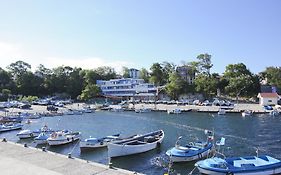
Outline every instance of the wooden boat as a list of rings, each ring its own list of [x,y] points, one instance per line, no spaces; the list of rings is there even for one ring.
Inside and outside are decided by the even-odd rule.
[[[139,136],[133,138],[120,141],[118,141],[111,143],[108,144],[108,156],[111,157],[116,157],[129,155],[141,153],[154,149],[159,145],[160,145],[164,138],[164,132],[163,130],[159,130],[157,131],[156,131]]]
[[[85,139],[86,140],[80,142],[80,148],[81,150],[84,149],[98,148],[107,147],[108,143],[115,141],[119,138],[120,134],[116,134],[114,135],[108,136],[100,138],[90,138],[92,137]]]
[[[241,157],[225,158],[221,158],[217,157],[209,158],[204,160],[198,161],[195,165],[198,169],[200,173],[210,175],[267,175],[280,174],[281,172],[281,161],[272,157],[265,155],[261,156],[245,156]]]
[[[50,146],[59,145],[61,145],[73,142],[80,139],[81,135],[81,133],[79,132],[75,132],[61,131],[57,131],[59,132],[54,132],[50,135],[52,136],[48,138],[47,141]]]

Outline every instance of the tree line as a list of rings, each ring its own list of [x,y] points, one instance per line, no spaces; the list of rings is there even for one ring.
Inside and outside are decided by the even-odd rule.
[[[227,65],[223,74],[211,73],[212,63],[210,54],[206,53],[197,56],[195,61],[187,62],[182,62],[181,67],[186,67],[187,74],[195,77],[192,83],[184,80],[177,69],[178,66],[171,62],[153,63],[149,69],[142,68],[140,71],[140,78],[157,86],[165,86],[165,92],[173,99],[178,99],[180,95],[190,93],[201,93],[207,98],[216,96],[218,92],[233,97],[255,97],[260,90],[260,82],[264,81],[265,84],[275,86],[281,90],[281,67],[268,67],[263,71],[257,74],[252,73],[243,63],[231,64]],[[2,99],[6,99],[12,95],[33,96],[43,97],[44,96],[59,94],[73,99],[88,100],[99,95],[101,91],[96,84],[96,80],[106,80],[118,78],[129,78],[129,69],[125,66],[120,74],[117,73],[114,68],[105,66],[94,69],[85,69],[67,66],[61,66],[51,69],[47,68],[42,64],[37,67],[35,71],[31,71],[31,65],[23,61],[18,61],[7,66],[6,69],[0,68],[0,91]]]

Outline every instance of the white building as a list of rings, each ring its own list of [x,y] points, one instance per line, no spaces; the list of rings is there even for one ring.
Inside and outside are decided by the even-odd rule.
[[[130,69],[129,70],[129,74],[130,78],[137,79],[141,78],[140,77],[140,71],[136,69],[132,68]]]
[[[266,105],[277,105],[278,99],[279,99],[279,95],[276,93],[259,93],[257,97],[259,98],[259,104],[263,106]]]
[[[112,79],[108,81],[102,80],[97,80],[97,85],[101,88],[103,95],[107,96],[122,97],[154,97],[156,93],[157,89],[155,86],[149,83],[145,83],[143,79],[124,78],[122,79]]]

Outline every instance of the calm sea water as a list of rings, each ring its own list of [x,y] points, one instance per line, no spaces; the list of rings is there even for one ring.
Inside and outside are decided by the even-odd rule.
[[[177,115],[169,115],[164,112],[139,113],[131,112],[121,112],[97,111],[97,113],[80,115],[49,117],[33,120],[31,124],[25,124],[24,129],[40,129],[45,122],[50,128],[57,129],[65,129],[82,132],[83,139],[90,137],[100,137],[119,133],[124,136],[136,134],[141,134],[160,129],[163,129],[165,133],[165,138],[160,148],[141,154],[111,159],[114,166],[147,174],[162,174],[167,172],[168,160],[164,153],[171,147],[173,147],[178,137],[183,135],[182,144],[192,141],[205,139],[204,129],[215,130],[215,138],[219,140],[221,136],[226,138],[226,144],[224,152],[226,156],[255,155],[256,151],[255,147],[259,147],[259,154],[268,154],[281,160],[281,116],[274,117],[267,115],[258,115],[245,118],[238,114],[228,114],[224,116],[219,116],[215,114],[189,112]],[[108,164],[107,149],[101,149],[84,152],[80,152],[79,142],[57,147],[47,147],[48,150],[63,154],[67,154],[71,152],[73,156],[83,159],[98,162],[104,164]],[[173,174],[188,174],[194,167],[195,162],[187,163],[173,164],[172,169]],[[32,139],[20,140],[15,136],[18,131],[11,131],[13,132],[1,133],[0,137],[6,137],[8,140],[20,143],[26,143],[31,146],[35,146]],[[196,170],[193,174],[199,174]]]

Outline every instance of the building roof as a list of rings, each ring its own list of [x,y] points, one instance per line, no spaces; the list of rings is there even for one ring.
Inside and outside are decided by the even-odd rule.
[[[277,98],[280,96],[276,93],[259,93],[258,96],[259,98],[263,97],[261,98]]]

